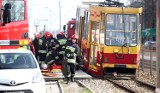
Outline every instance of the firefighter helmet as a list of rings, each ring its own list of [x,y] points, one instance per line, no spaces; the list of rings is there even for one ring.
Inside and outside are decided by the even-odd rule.
[[[71,39],[78,39],[77,35],[75,34],[73,35],[72,35]]]
[[[40,34],[39,33],[35,35],[36,38],[40,38]]]
[[[48,38],[52,37],[52,34],[50,32],[46,31],[44,34],[45,37]]]
[[[64,32],[60,32],[57,34],[57,38],[61,37],[65,37],[65,36]]]

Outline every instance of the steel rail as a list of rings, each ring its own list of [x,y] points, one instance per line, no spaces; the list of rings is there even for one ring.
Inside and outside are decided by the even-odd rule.
[[[134,90],[122,85],[115,81],[110,79],[106,79],[109,81],[121,88],[129,92],[130,93],[138,93],[138,92]]]
[[[155,86],[145,82],[141,81],[137,79],[135,79],[136,82],[141,83],[141,84],[151,88],[153,89],[157,88]]]
[[[59,80],[55,80],[57,81],[47,82],[46,81],[46,85],[55,85],[54,88],[60,92],[58,93],[64,93],[64,92],[63,88]],[[50,91],[53,92],[55,91]],[[55,87],[56,86],[58,87]]]
[[[92,89],[87,86],[82,82],[79,80],[75,80],[75,82],[81,85],[93,93],[95,93]]]

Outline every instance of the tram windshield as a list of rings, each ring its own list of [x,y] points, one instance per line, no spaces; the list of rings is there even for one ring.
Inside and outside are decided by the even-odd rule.
[[[132,14],[133,15],[129,14],[122,14],[124,15],[118,14],[108,14],[106,18],[107,18],[106,25],[106,45],[119,46],[127,45],[130,46],[136,46],[137,44],[137,33],[138,35],[137,30],[138,32],[137,27],[137,16]]]

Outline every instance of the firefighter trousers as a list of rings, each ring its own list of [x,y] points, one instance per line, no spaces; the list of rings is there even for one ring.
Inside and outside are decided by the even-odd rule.
[[[39,62],[45,62],[46,57],[46,53],[39,53]]]
[[[73,63],[67,63],[67,77],[74,77],[76,68],[76,65]]]

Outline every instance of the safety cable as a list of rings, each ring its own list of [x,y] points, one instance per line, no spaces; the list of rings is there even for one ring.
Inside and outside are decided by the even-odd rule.
[[[125,31],[126,33],[125,29],[125,25],[124,18],[123,13],[124,15],[123,10],[123,6],[121,6],[122,10],[122,22],[124,25],[123,24],[124,28],[124,42],[126,38],[126,34]],[[122,45],[122,55],[120,57],[117,52],[116,54],[116,57],[119,58],[123,58],[124,56],[124,47],[126,44],[126,43]]]

